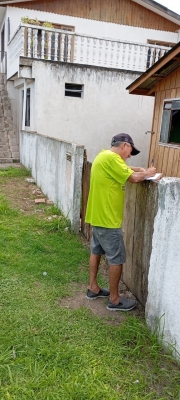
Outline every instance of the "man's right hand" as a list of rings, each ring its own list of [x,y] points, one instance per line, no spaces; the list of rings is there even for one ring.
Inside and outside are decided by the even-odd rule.
[[[156,169],[155,167],[152,167],[145,169],[142,171],[138,172],[134,172],[128,179],[131,183],[137,183],[145,180],[146,178],[154,176],[156,173]]]
[[[154,167],[149,167],[151,168],[147,168],[146,171],[147,172],[146,177],[150,177],[155,175],[156,173],[156,168]]]

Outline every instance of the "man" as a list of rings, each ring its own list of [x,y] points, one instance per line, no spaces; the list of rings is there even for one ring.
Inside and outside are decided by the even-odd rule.
[[[136,301],[120,297],[118,288],[122,272],[122,268],[126,257],[121,227],[122,225],[124,204],[125,184],[127,180],[134,184],[142,181],[151,176],[155,175],[156,169],[153,167],[147,169],[127,166],[125,161],[133,155],[134,156],[140,152],[134,145],[132,138],[128,134],[122,133],[112,137],[111,150],[102,150],[97,156],[92,164],[90,185],[90,189],[86,213],[86,222],[92,224],[91,253],[89,263],[89,275],[90,281],[86,296],[89,300],[101,297],[109,297],[107,309],[114,311],[127,311],[133,309],[136,305]],[[109,265],[109,280],[110,290],[100,288],[97,281],[97,276],[100,259],[102,254],[105,254]]]

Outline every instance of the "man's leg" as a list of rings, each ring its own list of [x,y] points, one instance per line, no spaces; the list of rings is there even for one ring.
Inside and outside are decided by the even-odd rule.
[[[110,265],[109,270],[110,291],[110,296],[109,301],[107,307],[108,310],[115,311],[127,311],[132,310],[135,306],[136,308],[136,301],[132,299],[120,297],[118,290],[118,288],[121,276],[123,264],[118,264],[120,265]]]
[[[109,297],[110,292],[109,291],[108,289],[100,288],[97,281],[97,275],[100,261],[101,255],[96,255],[92,253],[91,254],[89,262],[89,273],[90,283],[89,288],[87,291],[86,299],[92,300],[101,297]]]
[[[93,293],[98,293],[100,289],[100,288],[97,281],[97,275],[99,267],[101,255],[96,255],[91,253],[89,261],[89,277],[90,281],[89,288]]]
[[[123,265],[121,264],[119,265],[110,265],[109,268],[109,276],[110,294],[110,301],[114,304],[118,304],[120,300],[120,297],[118,289],[121,277]]]

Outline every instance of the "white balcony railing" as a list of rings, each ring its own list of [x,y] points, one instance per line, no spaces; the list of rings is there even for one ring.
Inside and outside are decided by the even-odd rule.
[[[17,68],[17,58],[21,56],[38,59],[56,61],[68,62],[80,64],[90,65],[134,71],[138,71],[143,72],[151,66],[170,49],[166,47],[136,43],[110,39],[106,38],[101,38],[85,35],[81,35],[73,32],[47,28],[40,26],[27,25],[23,24],[18,29],[11,40],[8,45],[8,65],[11,70],[14,64]]]

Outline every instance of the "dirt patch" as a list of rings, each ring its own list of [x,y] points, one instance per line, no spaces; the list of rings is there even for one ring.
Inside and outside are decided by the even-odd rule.
[[[35,199],[41,198],[48,199],[46,197],[35,183],[28,182],[27,179],[30,177],[24,177],[14,177],[10,178],[8,177],[5,184],[0,185],[0,195],[5,195],[9,202],[13,208],[17,208],[29,215],[29,214],[40,213],[44,213],[44,209],[37,204],[35,204]],[[0,164],[0,169],[5,169],[8,167],[21,168],[23,165],[16,163],[18,164]],[[45,206],[46,208],[46,203]]]
[[[13,178],[8,178],[4,184],[0,186],[0,195],[5,195],[13,208],[17,208],[27,215],[38,213],[44,217],[44,212],[47,205],[43,204],[41,207],[35,203],[35,198],[43,198],[47,200],[47,198],[35,183],[28,182],[26,177],[15,177]],[[107,300],[102,298],[94,300],[90,300],[86,299],[86,292],[87,288],[86,285],[76,285],[73,290],[71,297],[64,298],[58,301],[58,306],[62,307],[66,307],[70,309],[76,309],[82,307],[90,309],[92,313],[103,319],[105,321],[110,324],[120,324],[126,319],[126,313],[120,312],[113,312],[106,309]],[[119,289],[122,296],[135,299],[135,298],[123,282],[120,282]],[[144,316],[144,309],[142,305],[137,302],[137,307],[128,313],[128,315],[134,315],[138,317]],[[100,267],[100,271],[107,283],[108,288],[108,266],[103,258]],[[10,166],[16,168],[22,167],[21,164],[0,164],[0,169]],[[82,241],[83,245],[89,248],[89,242],[80,233],[80,240]]]
[[[107,299],[99,298],[100,299],[90,300],[86,299],[86,291],[87,289],[85,285],[79,285],[72,295],[72,297],[66,297],[58,301],[58,307],[64,307],[70,309],[75,309],[83,307],[90,309],[93,314],[101,318],[103,318],[104,322],[109,324],[118,325],[123,322],[126,318],[126,313],[120,312],[114,312],[107,310],[106,306],[108,301]],[[128,315],[134,315],[138,317],[144,317],[144,309],[139,302],[137,303],[137,307],[133,310],[129,312],[128,311]],[[129,292],[126,286],[123,282],[120,282],[120,292],[123,296],[135,299],[131,292]]]

